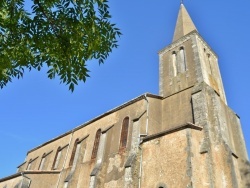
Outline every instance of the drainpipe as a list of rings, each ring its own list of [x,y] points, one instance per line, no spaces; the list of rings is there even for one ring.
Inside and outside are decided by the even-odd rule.
[[[141,145],[143,141],[141,139],[142,135],[144,137],[148,135],[148,131],[149,119],[149,102],[147,98],[147,94],[145,94],[144,97],[147,103],[146,112],[147,110],[146,117],[146,133],[144,134],[140,134],[139,140],[140,138],[140,140],[139,147],[141,155],[140,156],[140,163],[139,176],[138,181],[139,179],[138,188],[141,188],[141,184],[142,168],[142,158],[143,160],[142,151],[142,147],[140,145]]]
[[[21,186],[23,183],[23,179],[26,178],[29,180],[28,188],[29,186],[30,188],[31,181],[32,181],[29,177],[25,176],[23,172],[21,172],[21,174],[23,178],[22,177],[22,181]]]
[[[68,156],[70,146],[72,141],[73,133],[74,130],[72,130],[71,133],[71,135],[68,148],[66,154],[64,161],[63,166],[60,173],[57,183],[56,188],[58,188],[62,173],[62,172],[64,169],[66,162],[66,160]]]

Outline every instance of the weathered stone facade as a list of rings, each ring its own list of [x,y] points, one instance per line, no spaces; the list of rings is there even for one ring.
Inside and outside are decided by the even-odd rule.
[[[239,117],[227,106],[226,98],[219,69],[217,56],[198,33],[183,4],[182,3],[178,16],[173,43],[159,52],[160,62],[160,95],[144,94],[68,132],[33,149],[28,152],[25,162],[18,167],[18,172],[8,177],[0,179],[0,188],[86,188],[120,188],[124,187],[128,188],[137,187],[145,188],[149,187],[162,188],[190,187],[227,188],[241,188],[250,187],[250,165],[241,128]]]

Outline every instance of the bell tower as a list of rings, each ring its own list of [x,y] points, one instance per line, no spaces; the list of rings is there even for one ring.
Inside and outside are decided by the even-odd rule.
[[[198,83],[204,82],[215,90],[224,102],[226,103],[226,98],[219,69],[217,56],[210,47],[205,41],[199,34],[195,26],[184,5],[181,3],[179,11],[175,29],[172,43],[168,46],[163,49],[159,52],[160,64],[160,83],[159,81],[160,95],[166,97],[174,94],[191,87]]]
[[[192,176],[197,178],[191,178],[192,184],[196,187],[205,187],[200,185],[197,177],[202,176],[201,180],[212,187],[246,187],[246,176],[244,172],[249,171],[250,165],[243,135],[239,116],[233,110],[228,107],[219,68],[217,55],[201,36],[196,28],[183,3],[181,3],[174,33],[172,43],[159,52],[159,94],[163,97],[162,110],[162,130],[171,129],[169,130],[178,129],[181,125],[190,124],[201,127],[202,131],[198,137],[194,138],[192,133],[190,147],[198,143],[193,149],[193,154],[198,154],[196,159],[191,156],[192,169],[197,169],[197,174],[193,171]],[[200,168],[207,169],[201,176]],[[222,183],[226,176],[228,186]],[[201,161],[206,158],[206,162]]]

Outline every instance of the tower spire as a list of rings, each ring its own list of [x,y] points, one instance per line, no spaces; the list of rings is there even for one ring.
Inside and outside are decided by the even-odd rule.
[[[183,0],[181,0],[181,4],[180,7],[176,24],[173,40],[173,42],[177,40],[187,34],[194,30],[197,30],[195,26],[186,9],[184,5],[183,4]]]

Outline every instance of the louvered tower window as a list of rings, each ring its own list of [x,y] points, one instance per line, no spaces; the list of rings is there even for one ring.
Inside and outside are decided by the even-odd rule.
[[[99,145],[101,133],[101,129],[98,129],[96,133],[94,144],[93,148],[92,153],[91,159],[95,159],[97,155]]]
[[[129,121],[129,117],[125,117],[127,118],[124,118],[122,126],[120,141],[120,149],[126,148],[128,135]]]

